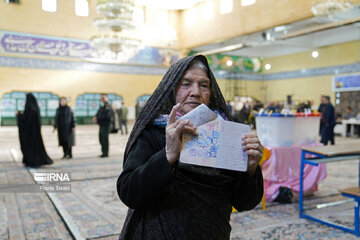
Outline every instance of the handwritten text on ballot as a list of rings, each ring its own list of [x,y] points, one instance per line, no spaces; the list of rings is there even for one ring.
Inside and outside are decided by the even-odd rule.
[[[250,132],[250,126],[228,121],[223,119],[210,109],[206,105],[202,104],[181,118],[188,119],[196,126],[197,126],[198,136],[194,136],[190,134],[184,134],[182,144],[183,144],[180,156],[180,162],[182,163],[203,166],[226,169],[238,171],[247,171],[247,166],[248,156],[243,150],[241,137]]]

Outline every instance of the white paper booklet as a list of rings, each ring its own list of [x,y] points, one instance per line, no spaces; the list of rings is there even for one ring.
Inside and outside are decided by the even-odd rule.
[[[199,126],[215,119],[219,116],[204,104],[202,104],[200,105],[185,115],[181,117],[181,119],[190,120],[191,123],[197,127]]]
[[[190,134],[183,134],[182,149],[180,156],[180,162],[182,163],[203,166],[226,169],[240,171],[246,171],[247,169],[248,156],[243,150],[241,137],[250,132],[250,126],[224,120],[206,106],[203,104],[201,105],[182,117],[184,119],[189,119],[197,128],[198,136],[194,136]]]

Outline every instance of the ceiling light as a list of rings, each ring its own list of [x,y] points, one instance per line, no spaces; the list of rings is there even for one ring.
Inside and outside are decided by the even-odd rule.
[[[282,26],[278,26],[274,27],[274,31],[277,32],[286,31],[287,30],[287,26],[283,25]]]
[[[317,58],[319,55],[318,51],[313,51],[312,53],[312,57],[315,58]]]
[[[232,60],[228,60],[227,59],[226,64],[228,67],[232,66],[233,62]]]
[[[265,68],[266,70],[270,70],[271,68],[271,64],[265,64]]]
[[[345,12],[353,8],[353,4],[350,1],[346,0],[319,0],[313,5],[311,9],[312,13],[316,16],[327,16],[331,17],[333,15],[337,12]]]
[[[102,15],[94,19],[94,25],[100,30],[104,30],[106,31],[91,38],[90,42],[93,47],[97,49],[97,52],[101,61],[109,60],[109,62],[125,62],[139,50],[141,46],[141,41],[132,37],[131,32],[135,29],[136,25],[133,14],[135,7],[134,0],[98,0],[96,6],[96,11]]]

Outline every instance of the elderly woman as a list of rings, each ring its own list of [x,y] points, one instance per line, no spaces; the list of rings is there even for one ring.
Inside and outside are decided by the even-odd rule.
[[[138,118],[132,131],[126,147],[122,172],[117,181],[117,188],[120,199],[130,208],[119,239],[229,239],[231,228],[229,222],[233,205],[238,211],[250,210],[255,207],[260,201],[263,194],[263,182],[261,170],[258,163],[262,155],[262,146],[256,134],[249,134],[243,137],[243,148],[247,153],[249,157],[247,172],[239,172],[182,164],[178,160],[181,149],[181,137],[184,132],[196,135],[196,128],[188,121],[177,118],[184,115],[203,103],[220,113],[223,118],[230,119],[226,104],[205,57],[200,55],[182,59],[173,64],[167,72]]]

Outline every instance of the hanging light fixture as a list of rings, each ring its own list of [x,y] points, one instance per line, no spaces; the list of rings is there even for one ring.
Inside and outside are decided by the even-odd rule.
[[[94,19],[94,25],[104,33],[91,37],[90,42],[93,47],[97,49],[100,57],[99,61],[104,62],[125,62],[130,58],[135,55],[142,41],[131,36],[131,32],[137,27],[133,18],[133,14],[135,6],[133,0],[97,0],[96,10],[101,16]]]
[[[132,13],[135,7],[134,1],[132,0],[97,0],[97,2],[96,9],[99,14],[104,15],[111,17],[115,17],[122,16],[125,14]]]
[[[315,2],[311,9],[312,13],[316,16],[326,16],[330,17],[334,15],[337,12],[346,12],[352,8],[353,8],[353,4],[350,1],[346,0],[320,0]]]
[[[132,56],[137,52],[139,45],[139,40],[124,36],[124,35],[115,32],[113,33],[107,33],[94,36],[90,39],[92,46],[97,49],[101,59],[101,61],[106,62],[107,58],[109,61],[107,62],[125,62]]]
[[[94,22],[93,22],[96,27],[100,30],[104,31],[109,31],[120,32],[124,30],[131,30],[135,29],[135,25],[134,20],[133,22],[131,18],[122,18],[118,17],[114,18],[105,16],[101,16],[103,17],[99,17],[95,18]]]

